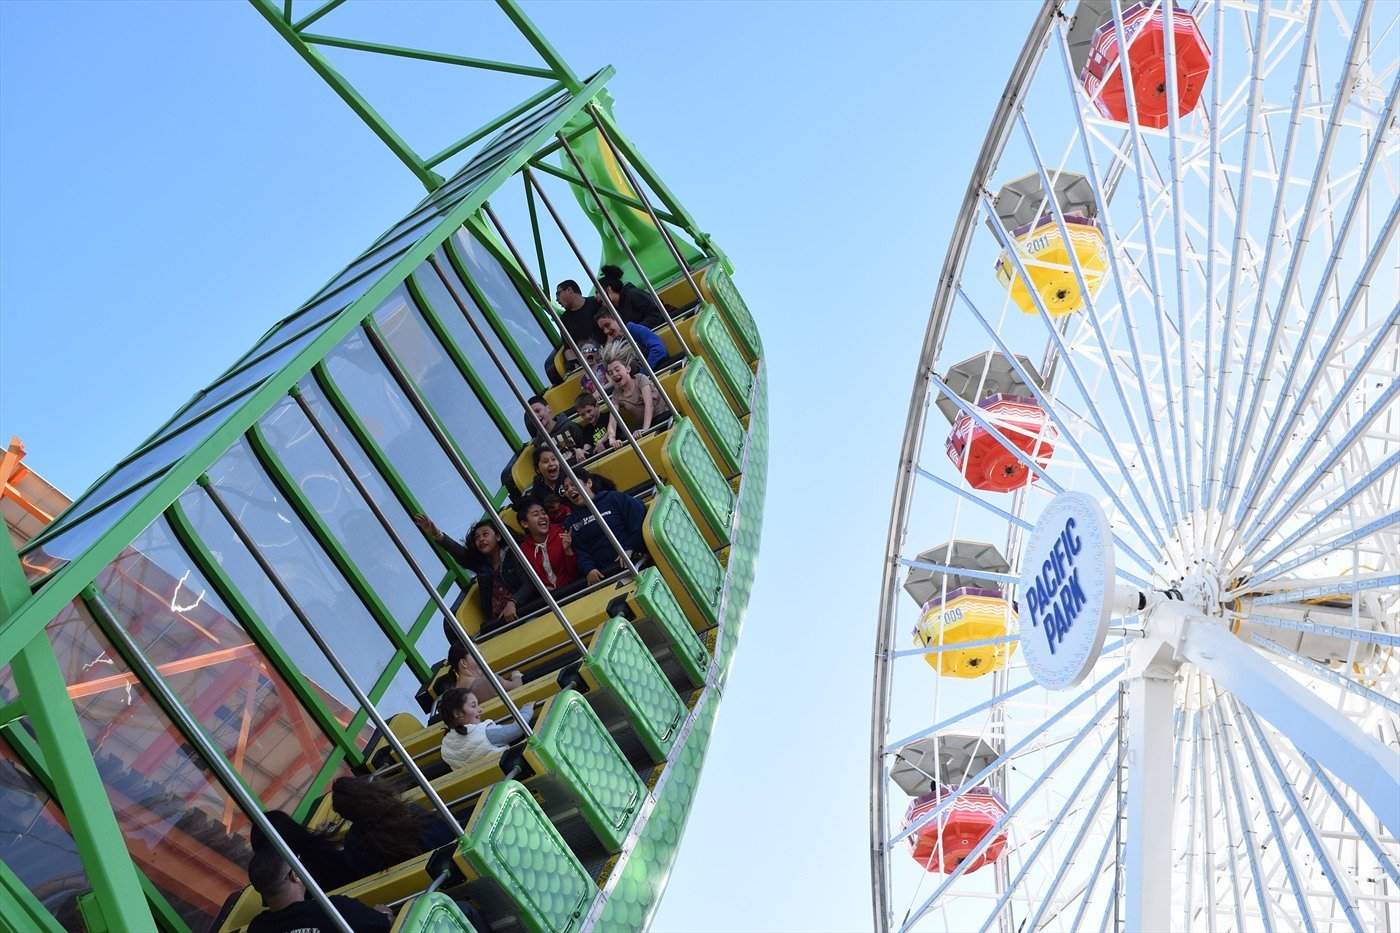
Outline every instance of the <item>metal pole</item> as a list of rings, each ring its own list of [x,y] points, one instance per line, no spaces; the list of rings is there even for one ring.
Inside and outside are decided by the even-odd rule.
[[[639,357],[640,366],[644,367],[659,393],[666,399],[673,413],[678,410],[666,394],[650,364],[627,328],[620,314],[607,295],[600,281],[589,266],[587,260],[533,173],[527,166],[523,171],[573,251],[578,261],[588,276],[598,294],[598,299],[617,317],[623,336]]]
[[[603,216],[657,304],[676,337],[685,355],[693,355],[666,307],[641,264],[636,257],[618,224],[592,182],[584,171],[582,164],[573,150],[564,134],[557,135],[566,154],[593,198]]]
[[[459,838],[464,834],[464,830],[374,705],[352,677],[297,601],[210,479],[205,473],[196,481],[206,492],[282,598],[316,645],[351,691],[408,769],[413,778]]]
[[[508,691],[482,655],[474,642],[467,634],[442,596],[413,558],[411,553],[371,494],[317,416],[298,387],[294,386],[289,394],[298,404],[341,468],[348,477],[398,551],[425,589],[443,617],[455,628],[466,647],[510,713],[528,736],[534,733],[516,705],[508,696]]]
[[[421,418],[486,512],[524,571],[550,608],[557,616],[565,632],[582,656],[589,655],[586,647],[565,616],[559,604],[527,559],[511,531],[497,513],[493,502],[465,462],[463,462],[443,430],[436,422],[412,382],[402,370],[374,328],[366,326],[364,330],[386,366]]]
[[[1151,669],[1128,681],[1127,819],[1124,867],[1126,894],[1126,928],[1130,930],[1170,930],[1172,848],[1168,841],[1172,838],[1174,803],[1172,780],[1172,737],[1174,676]]]
[[[111,611],[100,591],[91,586],[85,597],[85,602],[100,622],[109,638],[115,642],[143,685],[156,694],[167,713],[175,720],[190,743],[194,745],[225,789],[238,803],[248,817],[274,846],[327,914],[343,933],[355,933],[352,928],[273,826],[263,811],[262,805],[244,785],[240,777],[172,690],[130,634]]]
[[[635,578],[638,573],[637,568],[613,532],[607,525],[596,505],[584,491],[582,485],[569,462],[543,424],[494,350],[490,345],[477,322],[468,314],[465,303],[440,266],[434,254],[428,260],[486,351],[529,418],[539,429],[536,442],[542,438],[550,451],[554,454],[568,477],[581,492],[588,507],[608,540],[624,563],[628,574]]]
[[[529,274],[523,258],[489,204],[485,202],[483,209],[526,277],[544,306],[559,328],[564,340],[575,353],[580,366],[587,366],[582,350],[572,334],[567,329],[544,290]],[[630,447],[634,450],[643,466],[656,484],[660,486],[662,481],[642,451],[632,432],[623,419],[619,418],[619,424]],[[591,374],[596,377],[596,372]]]
[[[612,152],[617,163],[673,255],[699,302],[704,303],[705,299],[685,260],[667,229],[657,215],[643,187],[638,181],[620,150],[611,138],[597,112],[596,105],[590,102],[586,108],[601,136]]]

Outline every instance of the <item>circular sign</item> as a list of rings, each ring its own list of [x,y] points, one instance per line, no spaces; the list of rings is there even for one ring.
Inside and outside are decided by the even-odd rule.
[[[1111,611],[1110,589],[1114,575],[1114,554],[1108,517],[1096,500],[1081,492],[1067,492],[1055,497],[1040,516],[1022,556],[1018,612],[1022,650],[1034,679],[1047,689],[1064,690],[1079,684],[1097,661],[1104,642]]]

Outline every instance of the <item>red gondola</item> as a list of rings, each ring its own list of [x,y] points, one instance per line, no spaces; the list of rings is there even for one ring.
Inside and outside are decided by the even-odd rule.
[[[1129,7],[1122,13],[1123,33],[1128,46],[1128,67],[1131,73],[1139,125],[1160,130],[1168,125],[1168,91],[1164,15],[1162,6],[1144,2]],[[1128,123],[1128,114],[1117,32],[1111,15],[1102,23],[1094,34],[1081,82],[1102,115],[1117,122]],[[1210,72],[1211,52],[1194,17],[1185,11],[1173,6],[1172,16],[1176,62],[1177,116],[1185,116],[1196,107]]]
[[[928,871],[948,874],[956,870],[993,831],[996,825],[1008,812],[1004,799],[989,787],[981,786],[959,789],[946,785],[940,785],[932,791],[915,799],[907,810],[904,825],[908,826],[932,811],[945,799],[954,795],[958,795],[940,815],[907,837],[911,853],[916,862]],[[1007,847],[1007,833],[1003,830],[967,865],[965,872],[974,871],[999,859]]]
[[[946,453],[973,488],[986,491],[1009,492],[1031,483],[1035,475],[1010,451],[964,411],[955,419],[946,443]],[[1033,397],[999,394],[982,400],[977,406],[987,421],[993,425],[1014,445],[1039,466],[1047,466],[1054,451],[1052,443],[1057,436],[1055,429],[1047,423],[1047,415]]]

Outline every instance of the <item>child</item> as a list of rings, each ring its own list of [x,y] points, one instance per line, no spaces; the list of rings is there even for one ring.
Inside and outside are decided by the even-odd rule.
[[[481,720],[479,702],[475,694],[464,688],[451,688],[442,697],[443,718],[448,730],[442,741],[441,754],[444,761],[454,769],[467,767],[480,760],[502,751],[512,743],[524,737],[524,731],[518,723],[498,725],[492,720]],[[532,717],[534,706],[533,702],[525,705],[519,709],[527,722]]]
[[[525,492],[525,498],[544,503],[549,514],[550,521],[561,524],[571,511],[571,506],[564,494],[563,481],[565,476],[558,458],[548,447],[535,446],[531,456],[537,473],[532,484]]]
[[[591,433],[591,445],[595,453],[602,453],[622,445],[621,441],[614,440],[610,445],[607,441],[607,419],[602,415],[596,398],[587,392],[582,392],[574,399],[574,404],[585,429]]]
[[[641,555],[644,549],[642,530],[647,508],[640,500],[604,485],[605,477],[596,477],[581,467],[576,470],[579,486],[569,479],[565,481],[566,492],[576,506],[564,525],[570,534],[576,555],[579,572],[586,575],[587,584],[592,585],[624,568],[620,557],[596,522],[595,516],[587,507],[587,499],[592,501],[608,527],[633,559]]]
[[[537,501],[530,501],[517,511],[517,518],[527,534],[520,546],[527,560],[550,591],[557,591],[573,583],[578,577],[576,561],[572,547],[572,538],[560,525],[551,521],[549,513],[543,504]]]
[[[458,687],[468,689],[482,702],[495,695],[492,685],[474,658],[461,643],[453,642],[449,648],[447,659],[447,671],[439,680],[435,690],[441,697],[449,688]],[[508,678],[502,675],[500,679],[509,691],[524,685],[523,672],[515,669]]]
[[[580,386],[584,393],[596,394],[601,393],[606,393],[608,382],[605,366],[602,361],[602,352],[598,343],[590,341],[581,345],[580,349],[583,353],[587,364],[587,370],[580,378]]]

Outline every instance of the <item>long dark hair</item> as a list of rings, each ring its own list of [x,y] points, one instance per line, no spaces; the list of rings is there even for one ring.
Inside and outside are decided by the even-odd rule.
[[[465,725],[458,724],[455,718],[455,714],[460,711],[465,702],[467,697],[473,695],[470,689],[462,687],[454,687],[444,692],[439,703],[439,708],[444,723],[451,729],[460,734],[467,734],[468,730]]]
[[[333,829],[329,828],[318,830],[308,829],[282,810],[271,810],[264,813],[273,828],[299,858],[312,851],[329,851],[339,854],[339,850],[332,841]],[[273,844],[262,832],[256,822],[250,825],[250,845],[255,853],[269,847]]]
[[[418,855],[422,849],[421,838],[434,819],[430,814],[412,809],[400,799],[390,785],[363,777],[346,777],[336,779],[332,785],[332,802],[337,813],[354,824],[359,834],[375,848],[397,863]]]

